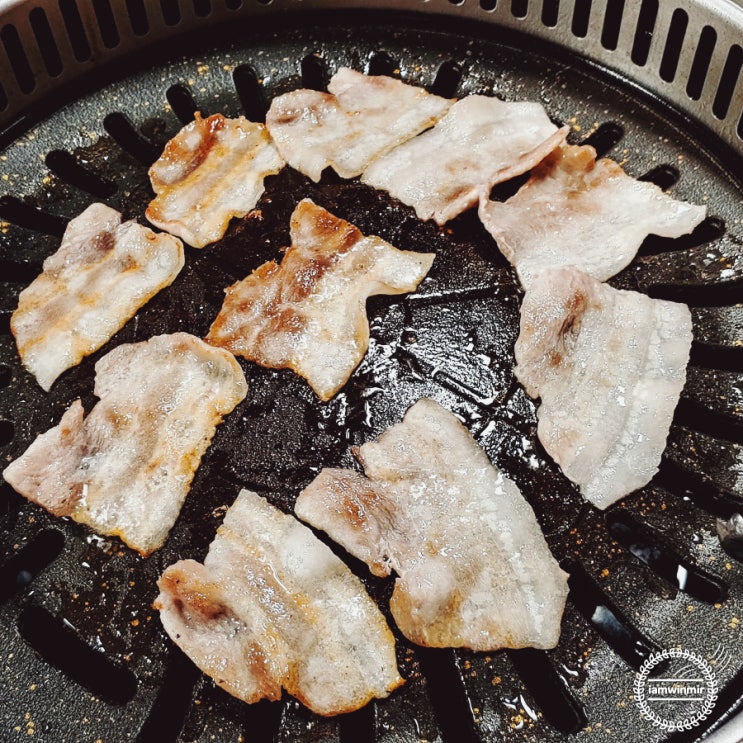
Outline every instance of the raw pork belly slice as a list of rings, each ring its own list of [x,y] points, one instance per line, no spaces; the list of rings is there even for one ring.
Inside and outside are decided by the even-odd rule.
[[[194,474],[219,422],[246,396],[247,386],[242,370],[232,355],[183,332],[155,337],[143,343],[119,345],[96,363],[95,394],[101,399],[85,419],[81,402],[77,399],[64,414],[59,425],[38,437],[21,457],[6,467],[2,477],[18,492],[58,516],[69,516],[103,534],[119,536],[126,544],[145,555],[162,546],[179,513]]]
[[[224,234],[231,218],[244,216],[255,207],[264,190],[264,177],[280,172],[284,164],[264,125],[243,118],[229,119],[218,113],[203,120],[197,111],[194,121],[185,126],[166,146],[161,156],[150,168],[149,174],[156,196],[146,210],[146,217],[151,223],[180,237],[194,247],[201,248],[220,239]]]
[[[151,298],[174,280],[184,265],[183,243],[169,235],[159,235],[132,220],[122,224],[120,213],[101,203],[94,203],[68,224],[59,249],[44,261],[42,273],[20,294],[18,307],[11,317],[11,327],[23,364],[36,378],[43,389],[48,391],[58,376],[101,347]]]
[[[504,202],[491,202],[484,193],[479,212],[483,224],[497,242],[499,249],[516,269],[523,287],[528,288],[535,274],[545,268],[572,265],[591,276],[604,282],[631,262],[645,238],[650,234],[673,238],[690,232],[706,217],[706,208],[673,199],[653,184],[636,180],[626,174],[618,164],[606,158],[596,161],[596,152],[592,146],[563,146],[552,153],[534,169],[528,182],[511,198]]]
[[[542,398],[538,413],[538,435],[542,444],[570,480],[578,485],[583,495],[601,509],[648,483],[658,468],[674,412],[684,383],[692,338],[691,313],[686,305],[654,299],[640,293],[613,289],[575,269],[568,267],[540,272],[534,278],[522,304],[520,334],[515,346],[516,363],[515,374],[532,398]]]
[[[429,93],[422,88],[408,85],[390,77],[365,75],[348,68],[340,68],[330,81],[327,93],[306,89],[295,90],[274,99],[267,114],[266,123],[279,151],[290,165],[316,182],[325,168],[332,167],[341,177],[350,178],[359,175],[376,158],[435,124],[454,102]]]
[[[385,576],[394,571],[398,576],[391,601],[391,611],[402,633],[417,644],[434,647],[467,647],[477,650],[526,647],[551,648],[557,644],[567,591],[566,576],[552,556],[532,510],[514,483],[501,474],[455,416],[425,397],[408,410],[402,423],[389,428],[375,443],[367,443],[354,452],[364,467],[366,476],[350,470],[324,469],[300,495],[295,507],[298,517],[323,530],[355,556],[367,563],[375,575]]]
[[[407,205],[414,207],[418,218],[425,220],[433,218],[440,226],[477,203],[481,193],[487,194],[494,185],[519,175],[533,167],[564,141],[568,131],[567,126],[559,129],[552,123],[541,105],[533,102],[505,102],[493,97],[473,95],[456,102],[435,127],[378,159],[363,173],[361,181],[373,187],[384,190]]]
[[[168,567],[158,583],[161,592],[155,603],[167,633],[197,665],[231,695],[250,703],[263,699],[279,700],[282,687],[312,710],[326,716],[357,710],[373,698],[385,697],[403,682],[397,670],[394,638],[384,618],[349,568],[306,527],[252,492],[243,490],[227,513],[203,564],[187,559]]]
[[[340,390],[365,354],[369,344],[369,330],[365,307],[366,298],[376,294],[399,294],[415,290],[432,265],[434,255],[399,250],[377,236],[366,237],[354,226],[306,199],[298,204],[291,218],[291,245],[279,266],[274,260],[264,264],[245,279],[228,288],[224,304],[209,332],[207,341],[267,367],[291,369],[306,379],[322,400],[328,400]]]

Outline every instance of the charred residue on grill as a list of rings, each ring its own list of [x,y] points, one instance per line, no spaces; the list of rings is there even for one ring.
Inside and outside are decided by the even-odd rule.
[[[144,561],[112,539],[99,539],[77,524],[54,519],[6,489],[0,490],[5,572],[0,575],[9,618],[43,626],[48,616],[137,678],[134,698],[94,702],[33,658],[32,645],[19,644],[16,656],[68,705],[70,722],[56,722],[34,699],[25,677],[11,682],[13,697],[73,741],[75,715],[95,704],[126,708],[128,731],[140,740],[274,739],[380,740],[485,740],[506,736],[515,741],[559,741],[585,721],[605,720],[614,740],[626,740],[623,720],[637,717],[630,698],[632,670],[643,653],[663,644],[705,648],[710,626],[729,644],[736,639],[742,571],[719,550],[708,511],[725,513],[740,499],[737,376],[718,377],[719,359],[733,376],[743,371],[738,344],[743,320],[734,304],[740,301],[741,242],[731,212],[731,187],[683,132],[592,70],[523,53],[508,46],[459,37],[366,27],[362,37],[333,26],[287,32],[281,38],[253,36],[223,52],[203,52],[139,75],[115,105],[102,93],[86,101],[81,116],[100,122],[81,135],[40,129],[14,146],[23,150],[13,166],[39,154],[38,173],[17,174],[0,204],[0,279],[9,289],[0,310],[8,317],[18,293],[55,248],[66,221],[98,197],[140,222],[152,193],[145,171],[165,143],[196,110],[262,118],[271,97],[303,84],[321,89],[341,64],[399,75],[445,95],[492,92],[506,99],[540,99],[554,118],[572,125],[571,141],[588,141],[629,170],[692,201],[709,201],[710,216],[691,236],[672,242],[649,237],[640,256],[613,284],[687,301],[693,306],[696,345],[684,399],[698,407],[681,409],[657,483],[615,507],[654,530],[673,554],[732,584],[730,601],[707,604],[688,597],[612,537],[603,514],[586,505],[543,451],[536,437],[536,407],[511,376],[521,294],[513,273],[471,212],[441,230],[416,219],[412,210],[371,189],[326,172],[318,185],[289,169],[269,179],[256,212],[232,223],[222,241],[201,251],[188,250],[186,267],[174,284],[151,301],[106,347],[63,376],[47,396],[20,366],[6,328],[0,352],[0,418],[12,425],[12,439],[0,451],[13,459],[41,432],[55,424],[70,401],[80,395],[90,410],[94,362],[114,345],[181,329],[203,337],[219,309],[224,289],[288,246],[288,218],[299,199],[308,196],[369,234],[377,234],[402,248],[438,253],[429,278],[408,299],[378,297],[368,303],[373,339],[367,355],[343,392],[321,405],[304,382],[288,371],[270,371],[242,361],[251,388],[247,400],[220,426],[166,547]],[[587,589],[567,604],[559,647],[540,655],[419,650],[398,637],[399,664],[407,686],[348,720],[320,720],[293,702],[244,706],[203,678],[164,637],[152,604],[161,570],[180,556],[202,559],[225,511],[240,487],[251,487],[290,512],[295,496],[323,466],[350,466],[350,447],[377,436],[422,395],[434,396],[461,417],[496,464],[515,480],[535,509],[553,550]],[[345,557],[384,608],[392,582],[372,579],[363,566]],[[106,706],[109,723],[100,723],[99,736],[116,729],[117,712]],[[728,391],[724,401],[713,397],[720,381]],[[707,194],[712,172],[721,188]],[[557,697],[568,695],[549,710],[549,695]],[[727,420],[724,437],[714,423]],[[514,183],[496,194],[506,199]]]

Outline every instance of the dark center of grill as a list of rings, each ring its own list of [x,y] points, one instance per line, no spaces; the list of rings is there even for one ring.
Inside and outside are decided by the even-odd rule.
[[[247,400],[223,423],[194,481],[191,494],[165,548],[146,560],[76,524],[55,520],[1,486],[4,561],[0,574],[4,641],[11,650],[7,703],[0,711],[2,729],[25,727],[24,711],[51,740],[75,740],[84,717],[91,739],[184,740],[472,740],[557,741],[598,720],[618,742],[667,739],[639,718],[630,698],[634,671],[656,649],[679,644],[711,656],[721,643],[729,657],[723,706],[730,708],[743,693],[743,652],[736,634],[743,598],[740,569],[719,550],[712,516],[741,510],[739,477],[743,356],[740,347],[741,236],[733,219],[740,192],[724,170],[692,141],[669,112],[648,110],[645,99],[572,60],[514,50],[506,43],[400,26],[401,31],[331,25],[273,35],[253,33],[137,74],[85,97],[7,148],[8,192],[0,200],[0,266],[5,287],[0,344],[0,442],[4,459],[15,458],[79,396],[91,408],[93,363],[114,345],[181,329],[203,337],[221,304],[223,289],[287,246],[289,213],[306,195],[336,214],[402,248],[437,252],[435,268],[418,293],[406,298],[374,298],[368,305],[373,339],[369,353],[341,395],[322,405],[297,376],[244,364],[251,388]],[[555,120],[572,125],[571,142],[587,142],[626,165],[627,169],[691,201],[709,203],[711,216],[690,236],[673,241],[650,237],[637,260],[611,283],[687,302],[694,308],[695,344],[688,381],[660,473],[650,486],[604,515],[586,505],[542,450],[535,433],[535,407],[511,375],[520,296],[515,278],[472,212],[440,231],[385,195],[326,172],[319,185],[288,169],[269,180],[258,214],[233,223],[223,241],[202,251],[188,250],[186,269],[103,349],[61,379],[47,396],[20,366],[6,322],[22,288],[37,274],[44,258],[54,251],[68,219],[99,198],[141,222],[151,193],[145,172],[164,144],[197,111],[262,119],[271,97],[299,86],[323,89],[334,69],[345,64],[375,74],[395,74],[443,95],[495,94],[510,100],[541,100]],[[399,665],[408,684],[391,698],[338,720],[321,720],[293,701],[247,706],[214,687],[166,639],[151,604],[161,569],[182,557],[201,558],[239,487],[255,489],[286,510],[321,466],[349,466],[349,446],[369,440],[394,423],[414,400],[425,395],[439,399],[462,418],[495,463],[514,479],[532,504],[554,552],[571,574],[571,594],[558,649],[487,654],[417,648],[398,637]],[[371,578],[364,567],[344,556],[383,607],[392,583]],[[68,129],[71,114],[82,129],[80,138]],[[496,190],[497,198],[507,198],[511,184]]]

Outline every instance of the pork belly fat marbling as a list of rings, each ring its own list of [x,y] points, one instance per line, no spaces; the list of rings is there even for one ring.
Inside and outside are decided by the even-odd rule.
[[[614,289],[571,267],[540,272],[532,281],[522,304],[520,334],[515,347],[516,362],[515,374],[532,398],[542,398],[538,413],[538,436],[544,447],[587,499],[602,509],[648,483],[658,469],[673,415],[684,383],[692,338],[691,313],[686,305],[651,298],[639,293]]]
[[[146,217],[152,224],[182,238],[193,247],[202,248],[222,237],[232,217],[242,217],[255,207],[264,190],[264,177],[280,172],[284,164],[264,125],[243,118],[229,119],[218,113],[203,119],[197,111],[194,121],[185,126],[166,146],[161,157],[150,167],[149,176],[156,195],[146,210]]]
[[[292,167],[318,182],[325,167],[332,167],[341,177],[350,178],[359,175],[376,158],[436,123],[454,102],[429,93],[422,88],[406,84],[388,76],[368,76],[347,68],[340,68],[330,81],[327,93],[306,89],[296,90],[274,98],[267,114],[266,124],[281,154]]]
[[[119,536],[126,544],[145,555],[162,546],[179,513],[194,474],[219,422],[246,396],[247,386],[242,370],[233,356],[183,332],[155,337],[143,343],[121,345],[96,362],[95,394],[101,399],[86,417],[79,399],[64,414],[59,425],[38,437],[22,456],[6,467],[2,477],[18,492],[58,516],[69,516],[102,534]]]
[[[366,237],[354,226],[305,199],[296,208],[291,219],[291,244],[280,265],[273,261],[264,264],[246,278],[227,289],[225,302],[207,337],[207,341],[267,367],[291,369],[306,379],[321,399],[328,400],[341,389],[365,354],[369,344],[369,329],[365,306],[366,298],[376,294],[397,294],[414,291],[432,265],[434,255],[399,250],[375,235]]]
[[[47,391],[59,375],[101,347],[156,293],[173,282],[185,263],[182,242],[168,235],[159,235],[132,220],[122,223],[120,213],[101,203],[94,203],[68,224],[59,249],[44,261],[42,273],[20,294],[18,307],[12,316],[10,325],[23,364],[36,378],[42,388]]]
[[[280,699],[282,687],[318,714],[333,715],[356,710],[374,698],[385,697],[403,682],[397,670],[394,638],[381,613],[346,565],[306,527],[254,493],[243,490],[230,508],[203,564],[187,559],[167,568],[159,582],[160,594],[155,604],[167,633],[199,667],[229,693],[249,703],[264,699]]]
[[[361,180],[374,188],[385,190],[394,197],[414,208],[418,217],[423,220],[434,219],[440,226],[479,202],[481,192],[487,194],[494,185],[526,172],[533,167],[564,141],[568,131],[567,126],[559,129],[552,123],[541,105],[533,102],[506,102],[494,97],[473,95],[457,101],[434,128],[398,147],[374,162],[363,173]]]
[[[690,232],[706,217],[706,208],[673,199],[652,183],[639,181],[627,175],[617,163],[605,158],[597,161],[595,149],[589,146],[561,146],[534,169],[528,182],[512,197],[505,202],[491,202],[484,193],[479,210],[481,221],[496,241],[500,250],[516,269],[523,287],[528,288],[535,274],[546,268],[572,265],[596,279],[604,281],[617,273],[633,259],[645,238],[650,234],[674,238]]]
[[[567,591],[566,576],[552,556],[532,510],[514,483],[499,472],[456,417],[431,400],[423,398],[409,409],[402,422],[385,431],[376,442],[364,444],[355,453],[365,470],[366,476],[350,470],[326,469],[299,495],[295,511],[300,518],[325,532],[369,566],[375,575],[397,574],[390,610],[403,634],[417,644],[434,647],[467,647],[477,650],[526,647],[551,648],[557,644]]]

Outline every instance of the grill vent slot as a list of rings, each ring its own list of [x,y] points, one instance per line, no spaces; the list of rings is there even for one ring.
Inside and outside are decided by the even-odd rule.
[[[263,90],[256,73],[250,65],[243,64],[236,67],[233,73],[233,82],[239,98],[245,116],[252,121],[259,122],[265,122],[267,107]]]
[[[114,704],[124,704],[132,699],[137,689],[136,677],[127,669],[114,664],[105,655],[94,650],[84,642],[60,620],[41,607],[29,606],[22,611],[18,621],[20,634],[28,644],[48,662],[97,696]]]
[[[30,583],[41,571],[52,563],[62,552],[65,541],[62,532],[55,529],[48,529],[39,533],[22,549],[5,563],[0,570],[0,603],[7,601],[11,596]]]
[[[689,96],[692,100],[698,100],[701,96],[707,76],[712,56],[717,40],[717,35],[715,30],[710,26],[705,26],[702,30],[688,80],[686,89]]]
[[[169,26],[175,26],[181,21],[181,14],[178,0],[160,0],[160,4],[162,12],[163,21]]]
[[[601,38],[601,42],[604,47],[609,50],[616,50],[622,23],[622,19],[625,5],[624,0],[608,0],[606,12]]]
[[[560,0],[543,0],[541,20],[546,27],[553,28],[557,25],[559,16]]]
[[[303,87],[318,91],[326,91],[328,82],[328,72],[324,61],[321,55],[316,51],[305,56],[301,61],[301,71]]]
[[[576,0],[574,10],[572,21],[572,31],[573,35],[579,38],[584,38],[587,36],[590,18],[592,4],[591,0]]]
[[[726,118],[735,91],[739,80],[741,69],[743,66],[743,48],[736,44],[731,47],[724,66],[720,82],[713,105],[713,112],[716,117],[720,119]]]
[[[12,422],[8,420],[0,420],[0,447],[5,446],[12,441],[14,434],[14,426]]]
[[[487,12],[490,12],[495,10],[497,4],[497,0],[480,0],[479,4],[481,9]]]
[[[56,77],[62,72],[63,67],[59,52],[47,16],[43,9],[39,8],[34,8],[29,15],[29,20],[36,39],[38,48],[43,60],[46,70],[51,77]]]
[[[520,19],[526,18],[528,14],[528,0],[511,0],[511,12],[514,17]]]
[[[16,78],[19,87],[22,92],[27,94],[34,90],[35,86],[34,76],[17,30],[14,26],[9,24],[4,26],[0,32],[0,38],[5,48],[7,56]]]
[[[160,153],[153,143],[138,132],[126,116],[120,112],[113,112],[104,118],[103,125],[107,133],[127,152],[142,163],[149,166],[158,158]]]
[[[643,0],[640,10],[631,53],[631,58],[634,63],[639,66],[644,66],[647,61],[650,49],[658,13],[658,0]]]
[[[674,11],[666,40],[666,43],[659,71],[660,77],[665,81],[670,83],[674,80],[678,66],[681,52],[688,25],[688,14],[682,9],[679,8]]]
[[[212,10],[211,4],[211,0],[193,0],[194,13],[198,17],[202,18],[207,17],[211,14]]]
[[[169,87],[166,92],[166,97],[173,111],[184,125],[193,121],[195,112],[200,111],[204,117],[206,114],[196,103],[190,91],[184,86],[180,84],[176,84]]]
[[[93,8],[104,45],[108,48],[113,48],[119,45],[120,38],[119,33],[109,0],[93,0]]]
[[[149,20],[147,14],[146,7],[143,0],[126,0],[126,6],[127,12],[133,33],[138,36],[143,36],[147,34],[150,28]]]
[[[75,57],[80,63],[91,58],[91,47],[75,0],[59,0],[59,6],[72,50]]]
[[[240,9],[242,6],[242,0],[225,0],[225,4],[228,10],[234,11]]]

